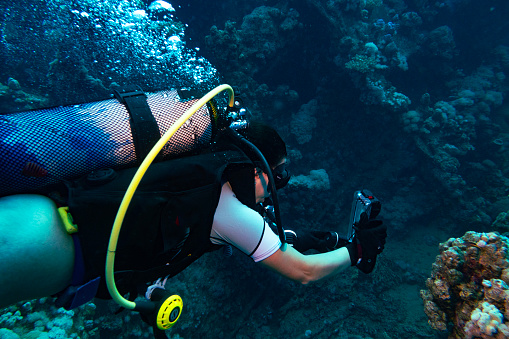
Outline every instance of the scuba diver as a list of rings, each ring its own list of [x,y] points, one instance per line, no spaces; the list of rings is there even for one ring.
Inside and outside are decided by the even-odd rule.
[[[123,307],[140,312],[145,321],[154,326],[156,336],[176,322],[182,309],[182,299],[167,292],[161,279],[176,275],[205,253],[226,246],[233,246],[260,264],[292,280],[305,284],[331,276],[351,266],[370,274],[385,244],[386,226],[373,214],[362,213],[355,225],[355,234],[349,239],[341,239],[336,232],[282,230],[276,193],[290,181],[285,143],[274,129],[262,123],[245,121],[245,110],[234,100],[232,87],[223,85],[198,100],[176,91],[148,95],[136,88],[116,92],[116,98],[98,103],[69,107],[69,116],[76,116],[76,109],[90,117],[81,121],[59,118],[60,127],[53,121],[51,138],[64,138],[73,150],[66,160],[66,173],[51,173],[62,160],[55,153],[36,152],[40,145],[23,142],[27,132],[20,126],[27,126],[9,119],[26,119],[26,115],[15,114],[2,117],[3,126],[13,125],[0,131],[2,159],[13,159],[5,170],[14,180],[4,180],[0,188],[0,264],[0,308],[20,301],[56,295],[56,305],[71,309],[95,298],[112,298]],[[98,138],[70,135],[76,133],[110,134],[109,141],[114,135],[96,122],[104,120],[108,112],[118,112],[118,123],[110,123],[108,128],[123,128],[119,121],[129,121],[130,141],[104,143]],[[226,118],[222,118],[211,98],[224,89],[230,94]],[[160,117],[179,111],[166,132]],[[44,136],[49,133],[41,117],[49,115],[46,111],[34,120]],[[115,170],[93,160],[98,157],[117,162]],[[99,118],[84,131],[68,124],[92,123],[95,117]],[[118,161],[119,156],[132,157],[137,159],[134,165]],[[139,294],[147,296],[147,302],[133,301]],[[135,153],[121,153],[128,146],[134,146]],[[200,117],[207,117],[202,129],[198,126]],[[321,253],[305,255],[301,253],[311,249]],[[113,145],[114,152],[106,152],[106,145]],[[65,113],[60,107],[52,116]],[[50,140],[54,148],[63,143]],[[189,108],[184,115],[179,104]],[[77,157],[82,166],[73,166]],[[30,138],[38,138],[34,128]],[[182,147],[192,142],[193,147]],[[94,151],[94,141],[99,144]]]

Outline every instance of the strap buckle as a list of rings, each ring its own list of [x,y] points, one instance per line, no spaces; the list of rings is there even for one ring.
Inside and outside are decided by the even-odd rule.
[[[130,85],[122,88],[113,90],[113,93],[116,99],[120,102],[124,104],[126,104],[126,98],[128,98],[138,96],[143,96],[146,98],[147,96],[141,88],[140,86],[136,85]]]

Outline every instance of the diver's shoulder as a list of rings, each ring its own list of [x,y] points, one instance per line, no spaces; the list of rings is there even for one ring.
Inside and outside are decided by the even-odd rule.
[[[31,206],[35,206],[53,208],[57,205],[55,203],[53,200],[46,196],[38,194],[15,194],[7,196],[0,197],[0,204],[19,204],[26,207]]]

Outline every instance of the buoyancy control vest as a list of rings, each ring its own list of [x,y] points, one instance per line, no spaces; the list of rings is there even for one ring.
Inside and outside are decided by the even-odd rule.
[[[151,281],[168,275],[173,276],[180,272],[205,253],[220,247],[211,243],[209,238],[215,211],[220,197],[222,181],[226,176],[239,200],[250,207],[254,208],[255,202],[252,162],[243,152],[233,146],[225,148],[204,151],[200,154],[155,163],[149,168],[135,194],[125,218],[117,247],[115,267],[115,279],[120,292],[132,291],[134,285]],[[132,168],[118,171],[111,170],[92,173],[70,184],[68,202],[74,221],[79,227],[78,235],[81,243],[85,262],[85,281],[104,275],[104,266],[109,238],[114,219],[124,194],[137,168]],[[103,282],[96,297],[106,298],[110,297]]]

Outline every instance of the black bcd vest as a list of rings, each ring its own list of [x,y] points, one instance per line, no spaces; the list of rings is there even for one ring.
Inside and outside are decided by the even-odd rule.
[[[141,181],[134,195],[124,218],[117,245],[114,269],[117,288],[122,294],[132,291],[134,286],[155,280],[168,275],[173,276],[180,272],[205,253],[220,247],[211,243],[209,238],[215,211],[220,197],[222,180],[227,178],[239,200],[253,209],[255,202],[252,161],[243,153],[233,146],[222,150],[209,150],[200,154],[154,163],[148,169]],[[85,281],[104,275],[106,254],[112,227],[120,204],[137,168],[131,168],[118,171],[108,171],[99,175],[95,173],[69,184],[69,209],[79,229],[78,235],[81,243],[85,264]],[[104,279],[103,278],[97,296],[101,298],[109,298]]]

